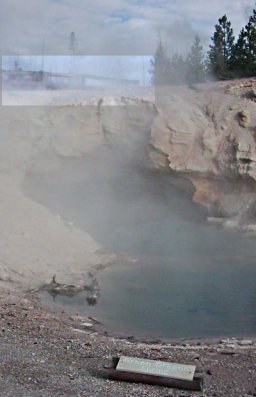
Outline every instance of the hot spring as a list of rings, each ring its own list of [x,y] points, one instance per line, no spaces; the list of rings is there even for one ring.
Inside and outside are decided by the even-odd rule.
[[[228,231],[206,223],[204,210],[192,202],[189,185],[174,175],[150,169],[129,156],[125,151],[105,147],[84,159],[63,161],[58,172],[41,176],[28,176],[24,183],[24,190],[26,194],[86,231],[109,252],[121,253],[135,259],[125,266],[117,266],[97,274],[100,285],[100,296],[96,305],[89,305],[83,292],[73,297],[56,296],[54,302],[49,295],[48,302],[63,306],[74,312],[95,317],[104,324],[105,329],[113,335],[133,336],[143,338],[182,338],[228,336],[247,336],[256,334],[256,247],[254,239],[234,231]]]

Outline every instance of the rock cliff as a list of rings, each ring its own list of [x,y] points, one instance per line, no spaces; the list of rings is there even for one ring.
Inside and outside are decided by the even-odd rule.
[[[1,123],[0,130],[1,141],[0,152],[0,204],[2,225],[0,234],[1,250],[0,279],[33,279],[49,281],[56,272],[60,281],[71,281],[69,268],[74,267],[82,282],[84,273],[92,263],[96,265],[107,261],[98,252],[99,246],[90,236],[70,225],[45,208],[25,197],[21,190],[22,183],[25,175],[47,173],[57,170],[64,158],[80,157],[93,154],[97,146],[116,146],[121,145],[131,152],[137,162],[168,172],[172,172],[190,181],[194,188],[193,199],[208,208],[210,221],[222,223],[227,227],[240,226],[250,232],[256,229],[256,92],[256,79],[229,82],[211,83],[187,87],[168,87],[156,89],[156,103],[140,99],[124,98],[101,98],[96,100],[94,104],[71,104],[67,106],[51,107],[2,106],[0,110]]]
[[[146,143],[149,139],[145,132],[149,133],[156,107],[151,103],[143,101],[135,101],[123,98],[110,99],[99,99],[94,105],[88,106],[75,105],[55,107],[0,106],[0,135],[1,139],[0,152],[0,215],[1,219],[0,240],[1,255],[0,268],[0,281],[18,281],[23,283],[38,284],[48,282],[52,279],[53,274],[57,274],[57,278],[62,282],[77,284],[85,283],[87,272],[93,266],[101,266],[112,261],[114,257],[99,254],[100,246],[91,236],[81,230],[23,194],[22,185],[25,176],[33,175],[39,178],[42,173],[48,175],[52,172],[56,172],[64,160],[68,158],[77,158],[87,155],[93,155],[95,147],[110,145],[130,145],[137,150],[146,152]]]
[[[154,120],[151,130],[151,139],[150,156],[156,167],[163,169],[170,169],[183,175],[193,183],[195,190],[194,199],[205,205],[215,214],[222,216],[235,217],[238,222],[254,222],[255,194],[256,168],[256,114],[255,110],[256,90],[256,79],[229,82],[211,83],[187,87],[177,87],[159,88],[157,92],[159,111],[157,116]]]

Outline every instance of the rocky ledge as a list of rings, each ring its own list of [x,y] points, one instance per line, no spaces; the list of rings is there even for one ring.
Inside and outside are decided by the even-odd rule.
[[[155,166],[164,170],[171,170],[182,175],[191,181],[194,187],[194,200],[206,206],[209,210],[210,217],[222,217],[224,221],[231,218],[233,226],[249,224],[252,232],[256,218],[256,201],[255,197],[256,165],[256,114],[255,110],[256,92],[256,79],[247,79],[228,82],[211,83],[187,87],[171,87],[157,88],[156,93],[157,104],[159,110],[151,128],[150,156]]]
[[[0,110],[1,121],[0,134],[1,138],[0,161],[0,202],[2,226],[0,234],[2,258],[0,269],[0,279],[4,281],[31,278],[48,283],[54,273],[63,275],[63,270],[68,268],[70,263],[75,264],[77,274],[92,265],[103,263],[109,260],[98,254],[100,247],[90,236],[65,222],[56,215],[24,195],[21,188],[25,176],[47,174],[59,169],[64,159],[95,155],[95,148],[115,147],[115,154],[121,146],[140,167],[149,166],[167,172],[171,172],[189,181],[194,200],[208,208],[208,220],[229,227],[241,227],[246,233],[255,233],[256,227],[256,79],[246,79],[229,82],[209,83],[200,85],[156,88],[155,101],[135,98],[99,98],[93,103],[84,103],[44,107],[2,106]],[[63,282],[73,282],[68,273]],[[82,286],[85,280],[80,279]]]

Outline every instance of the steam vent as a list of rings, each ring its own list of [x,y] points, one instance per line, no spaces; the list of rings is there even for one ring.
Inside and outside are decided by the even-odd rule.
[[[198,5],[187,1],[119,0],[102,2],[59,0],[24,2],[0,0],[2,8],[1,33],[0,182],[0,397],[168,397],[256,397],[256,110],[256,10],[251,10],[251,2],[205,2]],[[216,22],[214,18],[219,12],[223,14]]]

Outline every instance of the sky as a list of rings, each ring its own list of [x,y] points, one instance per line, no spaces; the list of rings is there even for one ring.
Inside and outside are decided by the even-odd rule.
[[[153,54],[160,36],[170,53],[178,51],[183,52],[190,47],[195,34],[199,34],[206,49],[215,26],[219,17],[226,13],[231,21],[236,34],[245,25],[256,1],[246,0],[136,0],[0,0],[0,41],[1,55],[34,55],[38,54],[59,55],[69,55],[68,38],[71,32],[75,32],[77,40],[76,51],[77,55],[149,55]]]

